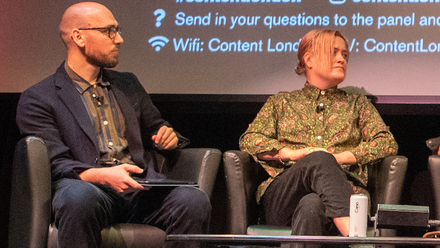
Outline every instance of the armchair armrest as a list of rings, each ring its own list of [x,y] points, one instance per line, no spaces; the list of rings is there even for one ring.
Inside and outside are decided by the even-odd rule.
[[[173,179],[182,180],[197,181],[200,189],[206,193],[211,200],[211,198],[221,158],[221,154],[220,150],[212,148],[185,148],[180,150],[175,158],[168,164],[162,168],[162,172],[169,178]]]
[[[49,160],[46,146],[42,139],[34,136],[30,136],[21,139],[17,144],[15,149],[12,172],[11,199],[9,230],[9,247],[47,247],[48,226],[51,220],[51,178]]]
[[[440,221],[440,197],[439,199],[440,193],[440,156],[438,155],[430,155],[428,159],[428,169],[430,173],[432,182],[434,197],[435,195],[435,206],[437,211],[436,212],[436,219]]]
[[[389,156],[372,163],[368,167],[369,180],[368,189],[370,194],[371,206],[370,214],[375,216],[379,204],[399,204],[402,192],[406,174],[408,159],[403,156]],[[382,229],[376,230],[375,228],[376,236],[391,237],[396,236],[398,230],[392,229]]]
[[[257,224],[258,214],[258,207],[255,198],[255,193],[258,186],[261,182],[268,178],[267,174],[261,166],[257,164],[249,154],[238,150],[232,150],[224,152],[223,156],[227,195],[229,203],[227,204],[228,208],[228,214],[227,219],[229,228],[228,232],[232,234],[246,234],[248,225]]]
[[[368,167],[369,179],[368,191],[370,192],[371,202],[371,215],[376,213],[378,204],[399,204],[402,192],[406,174],[408,160],[405,156],[395,156],[390,156],[386,157],[379,163],[373,163]]]

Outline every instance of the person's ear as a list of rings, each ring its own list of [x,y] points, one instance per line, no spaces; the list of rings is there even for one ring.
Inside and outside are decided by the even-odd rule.
[[[313,67],[314,61],[312,54],[308,52],[306,52],[303,57],[305,65],[307,69],[311,69]]]
[[[73,29],[72,32],[71,38],[76,45],[80,47],[84,47],[85,43],[84,37],[80,30],[76,29]]]

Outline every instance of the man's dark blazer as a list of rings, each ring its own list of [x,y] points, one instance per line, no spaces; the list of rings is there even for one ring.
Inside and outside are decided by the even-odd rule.
[[[16,120],[22,135],[35,135],[41,137],[45,142],[48,148],[51,165],[52,181],[62,178],[79,178],[80,173],[90,168],[100,167],[99,162],[100,158],[99,149],[93,125],[85,106],[73,82],[65,70],[64,63],[57,70],[55,74],[47,78],[23,92],[18,103]],[[123,73],[110,70],[102,70],[103,77],[108,81],[125,119],[125,136],[127,140],[130,154],[134,163],[145,171],[147,178],[164,177],[155,171],[155,160],[152,154],[153,144],[151,137],[162,125],[171,126],[161,116],[159,112],[153,104],[149,96],[134,74],[130,73]],[[179,135],[179,141],[186,140]]]

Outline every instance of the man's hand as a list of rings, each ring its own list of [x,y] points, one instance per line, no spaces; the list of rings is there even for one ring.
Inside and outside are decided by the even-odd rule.
[[[172,127],[162,126],[155,135],[152,136],[152,139],[158,149],[169,150],[171,150],[177,148],[178,140],[178,138]]]
[[[134,191],[138,189],[144,189],[144,187],[142,186],[133,179],[131,177],[129,174],[131,172],[139,174],[143,172],[143,170],[135,165],[126,164],[117,165],[117,166],[102,168],[92,168],[87,170],[83,172],[79,175],[83,181],[87,181],[94,184],[101,185],[108,185],[112,188],[119,193],[126,193]]]

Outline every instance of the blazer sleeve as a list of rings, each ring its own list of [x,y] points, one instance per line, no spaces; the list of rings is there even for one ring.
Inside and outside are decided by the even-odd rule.
[[[141,84],[136,76],[132,73],[117,73],[110,71],[110,73],[115,73],[112,77],[114,77],[114,86],[121,91],[134,109],[137,120],[139,123],[142,140],[146,150],[155,148],[150,137],[158,131],[160,127],[164,126],[173,127],[170,123],[163,119],[159,111],[153,103],[149,95]],[[189,140],[175,130],[176,133],[179,139],[179,148],[182,148],[189,144]]]
[[[46,80],[46,81],[34,86],[23,92],[18,103],[16,121],[22,135],[35,135],[42,138],[48,147],[49,156],[51,165],[52,181],[62,178],[72,178],[79,179],[79,174],[83,171],[98,166],[98,162],[99,152],[90,138],[78,125],[76,120],[69,109],[56,95],[56,91],[53,86],[52,82],[46,83],[53,80]]]

